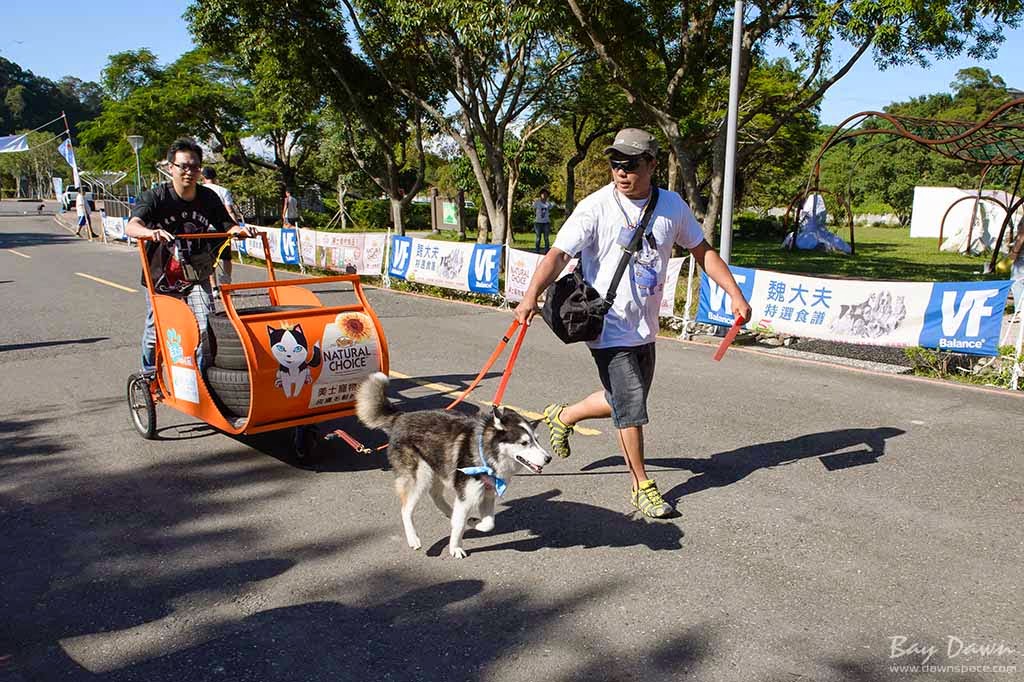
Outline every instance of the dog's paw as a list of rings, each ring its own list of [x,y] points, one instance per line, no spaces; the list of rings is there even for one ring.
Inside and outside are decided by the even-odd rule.
[[[482,532],[489,532],[493,530],[495,525],[494,517],[492,515],[481,520],[474,526],[475,530]]]
[[[420,539],[417,537],[410,537],[412,538],[407,538],[407,542],[411,549],[415,550],[419,550],[422,545]]]
[[[466,558],[467,554],[465,550],[461,547],[450,547],[449,552],[452,557],[458,559]]]

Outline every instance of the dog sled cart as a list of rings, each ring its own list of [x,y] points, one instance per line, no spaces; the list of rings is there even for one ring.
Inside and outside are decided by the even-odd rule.
[[[156,404],[163,404],[231,435],[248,435],[293,428],[296,453],[300,457],[309,451],[320,434],[314,425],[354,415],[357,386],[370,374],[389,371],[388,347],[381,324],[364,294],[358,274],[277,281],[271,259],[266,259],[267,281],[220,286],[223,308],[209,316],[210,353],[205,367],[199,367],[200,329],[192,309],[181,298],[157,292],[142,238],[139,245],[143,276],[152,304],[157,341],[155,372],[132,374],[127,383],[127,397],[134,427],[146,439],[156,438]],[[308,286],[338,282],[351,283],[355,303],[327,307]],[[271,306],[246,307],[244,293],[266,289]],[[177,240],[230,239],[226,233],[178,235]],[[333,433],[364,454],[371,452],[340,430]],[[264,253],[271,253],[267,237],[261,232]]]

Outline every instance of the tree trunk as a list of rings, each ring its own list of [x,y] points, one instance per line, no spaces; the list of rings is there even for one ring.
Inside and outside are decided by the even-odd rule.
[[[567,218],[575,208],[575,169],[579,162],[574,156],[566,162],[566,189],[565,193],[564,210]]]
[[[477,222],[478,233],[477,242],[482,244],[488,242],[488,234],[490,227],[490,222],[486,212],[482,209],[478,211]]]
[[[339,210],[340,226],[342,230],[347,229],[347,218],[345,210],[345,200],[347,193],[347,186],[344,182],[340,173],[337,179],[337,194],[339,206]]]
[[[403,220],[403,208],[401,199],[393,197],[391,197],[390,202],[391,214],[395,233],[402,236],[406,235]]]

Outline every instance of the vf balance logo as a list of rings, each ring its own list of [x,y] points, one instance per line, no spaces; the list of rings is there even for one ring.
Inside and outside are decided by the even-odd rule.
[[[727,295],[722,288],[701,273],[701,283],[697,321],[723,326],[731,326],[734,321],[734,317],[731,311],[732,305],[731,297]],[[745,298],[751,301],[756,271],[752,269],[730,266],[731,271]]]
[[[405,279],[410,265],[412,248],[412,238],[395,235],[392,238],[388,271],[390,276]]]
[[[468,283],[470,291],[477,293],[498,294],[498,277],[501,254],[501,245],[474,245]]]
[[[281,232],[281,252],[283,262],[287,264],[299,264],[299,241],[298,230],[294,228],[284,228]]]
[[[921,346],[970,354],[991,356],[997,354],[1004,308],[1011,282],[946,283],[934,283],[926,313],[920,340]]]

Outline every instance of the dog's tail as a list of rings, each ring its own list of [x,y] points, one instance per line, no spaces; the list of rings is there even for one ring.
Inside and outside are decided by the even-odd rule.
[[[390,403],[386,396],[386,389],[389,383],[388,377],[380,372],[376,372],[366,379],[358,390],[356,402],[356,411],[358,419],[369,428],[388,430],[396,419],[399,413]]]

